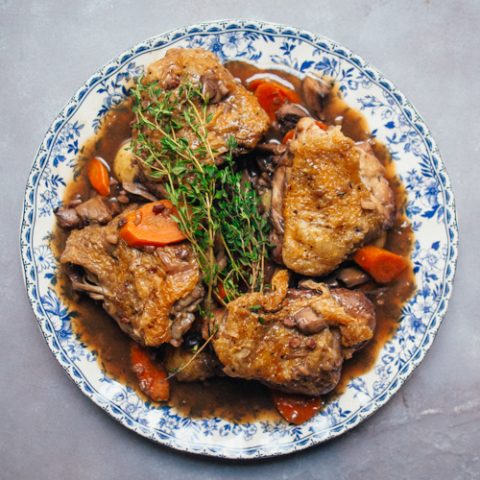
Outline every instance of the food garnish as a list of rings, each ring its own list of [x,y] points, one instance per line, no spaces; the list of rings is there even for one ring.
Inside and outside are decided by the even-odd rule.
[[[163,181],[170,200],[177,210],[175,217],[179,227],[194,249],[200,264],[207,290],[205,306],[209,311],[213,296],[230,300],[239,295],[242,290],[262,290],[264,281],[264,264],[267,254],[269,223],[260,212],[261,199],[251,184],[244,182],[232,158],[236,143],[233,136],[228,139],[228,149],[221,164],[216,163],[216,152],[208,139],[208,125],[212,120],[208,110],[208,98],[203,95],[200,87],[184,81],[175,91],[162,89],[156,82],[145,85],[140,79],[131,92],[134,100],[135,126],[139,134],[132,142],[134,152],[139,160],[146,163],[153,171],[152,176]],[[183,127],[187,127],[194,133],[195,141],[191,142],[177,134]],[[226,258],[226,265],[222,269],[217,262],[217,250],[223,251]],[[152,141],[150,136],[143,133],[146,129],[158,135],[159,141]]]

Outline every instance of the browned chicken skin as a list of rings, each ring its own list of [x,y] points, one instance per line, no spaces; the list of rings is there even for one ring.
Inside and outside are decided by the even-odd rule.
[[[184,242],[163,247],[152,248],[149,252],[130,247],[118,236],[118,222],[122,216],[118,216],[106,226],[93,225],[71,232],[67,242],[60,262],[82,267],[86,273],[86,280],[72,277],[72,285],[74,289],[85,291],[94,299],[101,300],[105,309],[117,322],[121,328],[135,340],[146,346],[157,346],[168,342],[179,346],[183,334],[191,325],[194,320],[194,312],[203,295],[204,290],[200,282],[200,274],[197,262],[190,246]]]
[[[325,131],[319,128],[311,118],[302,118],[297,125],[296,137],[290,142],[287,165],[279,168],[273,181],[272,199],[281,198],[284,203],[272,201],[272,217],[275,223],[280,224],[283,236],[281,258],[288,268],[303,275],[320,276],[329,273],[357,248],[380,235],[383,230],[392,225],[394,209],[393,193],[384,175],[384,168],[366,146],[358,146],[341,132],[339,127],[332,127]]]
[[[200,49],[193,49],[171,48],[164,57],[148,66],[144,82],[146,84],[156,81],[161,88],[174,91],[178,88],[181,82],[187,81],[195,85],[200,85],[205,96],[209,99],[208,114],[213,118],[207,126],[208,132],[207,138],[216,159],[228,151],[227,142],[230,137],[234,137],[238,146],[237,153],[241,153],[255,147],[269,127],[269,117],[260,106],[255,96],[234,79],[232,75],[220,62],[217,56],[210,52]],[[178,137],[183,137],[188,139],[191,145],[198,141],[196,137],[189,128],[184,127],[176,132]],[[148,130],[143,133],[151,137],[155,141],[160,141],[159,133]],[[143,164],[144,170],[149,168]]]
[[[372,305],[363,293],[357,291],[331,290],[325,285],[312,282],[303,289],[288,289],[288,274],[285,270],[276,274],[272,282],[275,290],[269,293],[248,293],[229,303],[224,314],[216,318],[211,327],[217,329],[213,342],[214,350],[226,374],[233,377],[258,380],[271,387],[289,392],[316,395],[324,394],[332,390],[338,383],[344,358],[348,358],[355,349],[359,348],[372,338],[375,326],[375,314]]]
[[[343,362],[372,338],[375,330],[375,313],[373,305],[362,292],[329,286],[306,278],[300,281],[297,288],[288,288],[288,270],[274,274],[271,291],[247,293],[231,302],[211,320],[205,316],[202,333],[204,341],[212,335],[212,344],[197,354],[191,349],[179,347],[186,331],[184,347],[193,331],[199,333],[193,324],[196,310],[205,293],[197,260],[188,242],[163,247],[131,248],[118,236],[118,225],[123,215],[113,218],[121,210],[116,200],[96,196],[86,201],[66,206],[57,212],[59,224],[65,228],[84,228],[70,233],[61,261],[71,267],[72,287],[98,300],[126,333],[143,345],[155,347],[165,344],[163,362],[167,370],[182,382],[203,381],[223,371],[228,376],[260,381],[270,387],[287,392],[318,396],[329,392],[339,383]],[[277,125],[285,132],[296,126],[296,135],[288,145],[265,143],[258,149],[276,156],[267,174],[273,174],[270,215],[273,227],[274,259],[300,275],[321,276],[330,273],[357,248],[378,236],[392,224],[394,209],[393,193],[385,177],[385,169],[375,156],[368,142],[358,143],[343,135],[337,126],[322,131],[308,115],[315,114],[318,119],[332,85],[308,78],[301,84],[308,108],[294,104],[285,104],[277,111]],[[238,155],[258,146],[271,122],[254,95],[237,82],[215,55],[204,50],[175,48],[147,68],[144,83],[157,82],[162,89],[174,91],[185,81],[198,85],[208,99],[208,113],[213,117],[208,126],[208,141],[214,152],[214,161],[220,163],[230,137],[236,137]],[[354,286],[364,282],[366,273],[343,269],[343,285]],[[163,196],[161,184],[151,179],[149,167],[143,164],[140,176],[144,185]],[[192,131],[185,126],[176,132],[194,145],[198,140]],[[154,142],[162,140],[158,131],[141,131]],[[138,185],[126,182],[123,189],[138,196]]]

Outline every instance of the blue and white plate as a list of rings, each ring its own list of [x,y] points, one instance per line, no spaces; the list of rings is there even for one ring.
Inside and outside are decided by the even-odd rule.
[[[218,21],[178,29],[150,39],[125,52],[96,72],[74,96],[50,126],[34,161],[26,188],[21,231],[21,251],[26,289],[45,339],[59,362],[84,394],[125,426],[157,442],[183,451],[227,458],[253,458],[280,455],[303,449],[337,436],[356,426],[388,401],[421,361],[432,343],[446,310],[454,276],[458,237],[453,193],[435,142],[419,114],[403,95],[373,67],[341,45],[324,37],[290,27],[254,21]],[[55,223],[54,209],[60,205],[65,187],[73,176],[77,153],[83,142],[94,134],[107,110],[124,98],[126,82],[139,75],[145,66],[164,55],[169,47],[200,47],[211,50],[223,61],[238,59],[253,62],[262,67],[279,67],[302,74],[313,72],[335,77],[347,102],[365,115],[375,136],[388,146],[408,195],[407,213],[414,229],[416,238],[413,260],[418,290],[404,308],[400,325],[393,339],[384,345],[372,370],[351,382],[344,394],[330,404],[316,417],[299,427],[272,421],[236,424],[219,418],[195,419],[183,416],[170,407],[157,407],[144,402],[133,390],[107,376],[96,361],[95,354],[77,339],[71,327],[71,307],[58,297],[55,288],[58,263],[49,247],[49,239]]]

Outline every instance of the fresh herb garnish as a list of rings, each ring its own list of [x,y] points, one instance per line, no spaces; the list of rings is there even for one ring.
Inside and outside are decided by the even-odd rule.
[[[233,160],[233,153],[237,146],[234,136],[228,139],[227,152],[217,152],[208,139],[208,124],[214,119],[207,99],[202,93],[201,87],[184,80],[176,90],[163,90],[156,81],[146,85],[141,78],[131,91],[135,116],[134,129],[136,133],[132,146],[137,158],[149,166],[152,177],[162,182],[170,199],[179,212],[176,219],[182,231],[190,242],[196,253],[207,289],[203,311],[209,318],[213,296],[222,303],[235,299],[243,290],[262,291],[264,287],[264,270],[268,244],[269,222],[260,212],[261,199],[251,184],[242,180],[242,175]],[[220,252],[224,258],[222,263],[218,258]],[[219,295],[220,285],[223,289],[224,295]],[[221,153],[223,161],[218,165]]]

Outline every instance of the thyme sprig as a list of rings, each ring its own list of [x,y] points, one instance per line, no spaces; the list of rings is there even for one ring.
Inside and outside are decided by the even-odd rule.
[[[207,290],[203,313],[211,315],[212,299],[216,298],[220,303],[236,298],[243,290],[262,291],[264,286],[265,259],[267,255],[269,224],[267,220],[260,212],[261,199],[249,181],[245,182],[233,159],[233,153],[237,146],[234,137],[229,137],[221,165],[217,163],[219,154],[210,144],[208,126],[214,117],[209,108],[208,98],[203,95],[200,87],[184,80],[176,90],[163,90],[157,82],[145,83],[141,78],[131,91],[135,116],[133,150],[139,160],[149,167],[152,178],[163,183],[169,198],[175,206],[178,212],[176,219],[181,229],[191,244],[197,256]],[[224,265],[217,261],[218,250],[223,250],[225,255]]]

